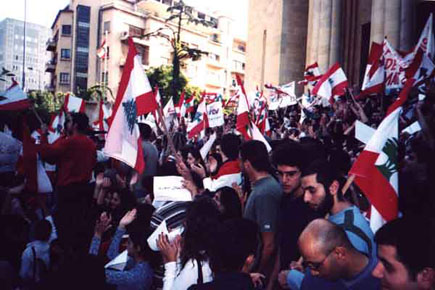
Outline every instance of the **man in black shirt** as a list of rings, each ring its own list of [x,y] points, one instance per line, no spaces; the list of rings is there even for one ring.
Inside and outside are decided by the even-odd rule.
[[[298,249],[297,242],[300,234],[309,223],[313,220],[321,216],[313,210],[304,202],[303,195],[303,191],[301,187],[301,173],[304,163],[305,156],[304,151],[301,145],[295,142],[289,142],[281,145],[275,149],[272,155],[272,160],[275,167],[277,176],[279,177],[283,192],[281,203],[279,222],[280,230],[280,239],[279,243],[280,249],[280,269],[289,269],[289,265],[292,261],[296,261],[301,257]]]

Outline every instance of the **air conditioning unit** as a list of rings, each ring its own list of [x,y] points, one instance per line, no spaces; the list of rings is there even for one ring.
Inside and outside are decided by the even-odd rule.
[[[123,40],[127,40],[129,36],[129,32],[127,31],[123,31],[125,32],[121,32],[121,34],[120,39]]]

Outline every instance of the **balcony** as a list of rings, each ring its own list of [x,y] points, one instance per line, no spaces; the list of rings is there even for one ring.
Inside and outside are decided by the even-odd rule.
[[[54,73],[56,68],[57,61],[54,59],[51,60],[46,63],[46,67],[45,72]]]
[[[48,39],[46,43],[46,50],[49,51],[55,52],[56,51],[57,41],[54,39]]]
[[[49,84],[45,85],[45,90],[50,92],[54,92],[55,90],[55,86],[52,84]]]

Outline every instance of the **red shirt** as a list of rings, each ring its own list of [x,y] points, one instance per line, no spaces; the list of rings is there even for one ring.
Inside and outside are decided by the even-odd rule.
[[[57,186],[64,186],[76,183],[87,183],[91,178],[93,169],[96,163],[96,146],[93,141],[84,135],[78,134],[72,136],[63,138],[58,140],[52,144],[48,144],[47,138],[44,134],[41,139],[40,152],[42,159],[57,166]]]
[[[222,176],[225,175],[240,173],[241,173],[240,162],[238,159],[237,160],[229,161],[224,162],[218,171],[218,173],[214,176],[212,176],[212,179],[217,179]]]

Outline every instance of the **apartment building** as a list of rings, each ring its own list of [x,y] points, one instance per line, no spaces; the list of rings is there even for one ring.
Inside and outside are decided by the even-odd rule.
[[[26,90],[44,90],[47,80],[45,70],[48,55],[45,49],[46,40],[50,37],[50,29],[46,27],[37,24],[26,22],[26,42],[25,60],[23,63],[24,51],[23,45],[24,43],[24,22],[20,20],[5,18],[0,24],[0,68],[4,68],[16,75],[16,79],[21,85],[23,82],[23,64],[25,71],[25,84]],[[12,83],[11,78],[5,78],[7,81],[0,81],[0,92],[9,87]]]
[[[172,47],[167,38],[171,38],[176,27],[175,23],[165,21],[170,16],[166,9],[172,4],[173,0],[144,0],[140,1],[126,0],[72,0],[68,6],[59,12],[52,26],[52,38],[47,44],[47,49],[52,52],[53,58],[47,68],[52,74],[51,82],[53,91],[71,91],[78,93],[94,85],[106,81],[109,88],[116,94],[128,50],[127,41],[128,37],[132,37],[141,56],[144,69],[166,65],[170,65],[172,61]],[[181,65],[182,72],[189,80],[190,84],[197,86],[206,91],[228,95],[234,93],[235,74],[239,74],[243,79],[245,68],[246,35],[234,35],[234,20],[224,15],[193,10],[192,12],[196,17],[208,20],[212,20],[217,24],[213,27],[206,27],[192,24],[184,25],[181,34],[182,41],[190,47],[199,49],[209,53],[197,61],[184,61]],[[98,59],[97,50],[105,38],[108,46],[108,56],[106,60]],[[157,30],[159,35],[154,34]]]

